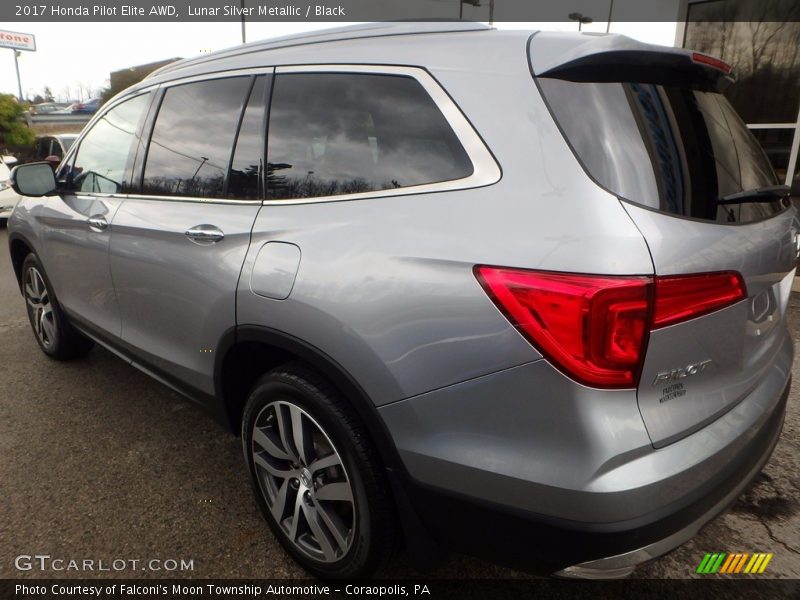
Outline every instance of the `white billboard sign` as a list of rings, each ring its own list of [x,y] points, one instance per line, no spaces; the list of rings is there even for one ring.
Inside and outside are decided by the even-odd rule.
[[[35,36],[31,34],[10,31],[0,30],[0,48],[11,48],[16,50],[35,51],[36,49]]]

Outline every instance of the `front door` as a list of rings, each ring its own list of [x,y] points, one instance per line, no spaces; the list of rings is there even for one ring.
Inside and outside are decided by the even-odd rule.
[[[144,367],[169,382],[182,383],[209,395],[214,393],[213,375],[216,346],[226,331],[236,325],[235,298],[238,279],[250,241],[251,230],[263,196],[264,113],[270,77],[246,75],[166,86],[152,131],[147,153],[136,170],[141,172],[140,193],[129,195],[114,217],[114,233],[111,245],[111,267],[122,318],[122,340],[140,359]]]
[[[60,303],[72,318],[103,333],[119,336],[121,328],[120,314],[111,279],[108,254],[114,216],[123,202],[126,181],[129,176],[139,123],[150,104],[151,94],[145,93],[115,105],[92,125],[77,149],[59,171],[58,176],[62,192],[57,196],[47,199],[37,217],[40,221],[43,241],[39,248],[50,279]]]

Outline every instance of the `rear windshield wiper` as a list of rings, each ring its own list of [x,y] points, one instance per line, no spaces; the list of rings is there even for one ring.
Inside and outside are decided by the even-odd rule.
[[[782,198],[790,194],[791,188],[786,185],[776,185],[772,186],[766,186],[726,195],[721,198],[716,203],[720,205],[754,202],[765,202],[772,198]]]

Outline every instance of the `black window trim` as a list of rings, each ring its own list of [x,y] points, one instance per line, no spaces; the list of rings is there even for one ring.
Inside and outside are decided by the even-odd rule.
[[[129,94],[115,98],[110,102],[102,107],[102,112],[98,112],[90,121],[79,136],[74,142],[60,165],[58,171],[69,161],[73,161],[83,139],[97,121],[119,104],[143,94],[153,93],[146,117],[142,120],[140,135],[141,145],[134,151],[133,164],[127,175],[132,183],[130,187],[136,190],[125,193],[113,193],[87,192],[80,195],[113,198],[162,201],[189,202],[211,204],[244,204],[248,205],[261,204],[261,199],[242,200],[238,199],[171,196],[160,196],[141,193],[143,168],[157,114],[166,90],[173,86],[209,80],[243,76],[250,76],[254,78],[260,75],[274,76],[275,67],[259,67],[253,68],[222,71],[181,78],[140,88]],[[268,106],[272,87],[268,85],[266,102]]]

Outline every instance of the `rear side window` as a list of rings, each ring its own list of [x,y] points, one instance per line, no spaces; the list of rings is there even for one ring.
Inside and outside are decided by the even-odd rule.
[[[761,220],[782,211],[786,205],[781,199],[770,196],[735,203],[725,198],[731,195],[779,184],[777,178],[762,149],[725,98],[719,93],[681,87],[630,82],[620,83],[574,82],[542,77],[538,79],[549,106],[572,148],[588,172],[600,185],[626,200],[671,214],[722,223],[740,223]]]
[[[252,77],[237,77],[217,79],[173,86],[167,89],[161,104],[150,140],[144,168],[142,190],[144,194],[209,198],[220,198],[224,196],[226,177],[244,100],[252,84]]]
[[[272,98],[268,136],[267,195],[268,199],[290,199],[324,197],[409,187],[465,178],[472,174],[473,166],[467,154],[447,121],[421,84],[411,77],[373,74],[336,73],[287,73],[276,76]]]

